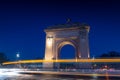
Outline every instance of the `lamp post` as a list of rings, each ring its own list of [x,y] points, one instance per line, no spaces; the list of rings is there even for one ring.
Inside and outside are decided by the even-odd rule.
[[[17,52],[16,57],[17,58],[17,62],[20,62],[19,61],[19,59],[20,55],[19,52]],[[17,67],[18,65],[18,69],[20,67],[19,63],[18,63]]]

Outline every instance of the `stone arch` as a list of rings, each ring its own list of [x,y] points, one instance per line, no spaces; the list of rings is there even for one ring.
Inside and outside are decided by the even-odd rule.
[[[46,42],[45,51],[45,55],[44,59],[47,60],[53,60],[53,59],[57,60],[59,56],[58,54],[61,54],[59,53],[61,48],[65,45],[68,44],[72,45],[75,49],[76,53],[75,52],[75,57],[81,59],[85,59],[89,58],[89,47],[88,40],[89,26],[85,24],[75,23],[71,23],[73,24],[63,24],[50,27],[49,26],[46,30],[45,28],[46,36]],[[53,62],[49,63],[45,62],[43,64],[44,69],[45,67],[52,68],[53,68],[54,64]]]

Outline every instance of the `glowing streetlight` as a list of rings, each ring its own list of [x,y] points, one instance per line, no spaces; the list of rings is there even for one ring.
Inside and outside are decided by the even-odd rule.
[[[17,52],[16,57],[18,62],[19,62],[20,52]],[[18,65],[18,69],[19,68],[22,66],[18,63],[17,67]]]
[[[18,54],[17,52],[16,57],[19,58],[20,56],[19,52]]]
[[[20,52],[17,52],[16,56],[17,60],[18,60],[20,56]]]

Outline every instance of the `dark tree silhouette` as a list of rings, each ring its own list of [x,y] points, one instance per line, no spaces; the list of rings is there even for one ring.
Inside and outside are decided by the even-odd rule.
[[[120,52],[112,51],[108,52],[109,53],[104,53],[99,57],[104,58],[111,58],[120,57]]]
[[[6,56],[3,52],[0,52],[0,64],[9,60],[7,58]]]

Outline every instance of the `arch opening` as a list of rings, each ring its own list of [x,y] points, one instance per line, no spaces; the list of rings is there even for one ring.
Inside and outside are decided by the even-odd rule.
[[[70,45],[71,44],[67,44],[63,46],[62,46],[59,52],[59,54],[58,58],[61,59],[75,59],[75,56],[76,52],[74,46]]]
[[[71,44],[65,44],[61,46],[59,50],[59,54],[58,58],[61,59],[75,59],[76,55],[76,50],[74,45],[70,43]],[[77,66],[75,64],[77,63],[59,63],[59,68],[63,69],[70,68],[75,68]]]

